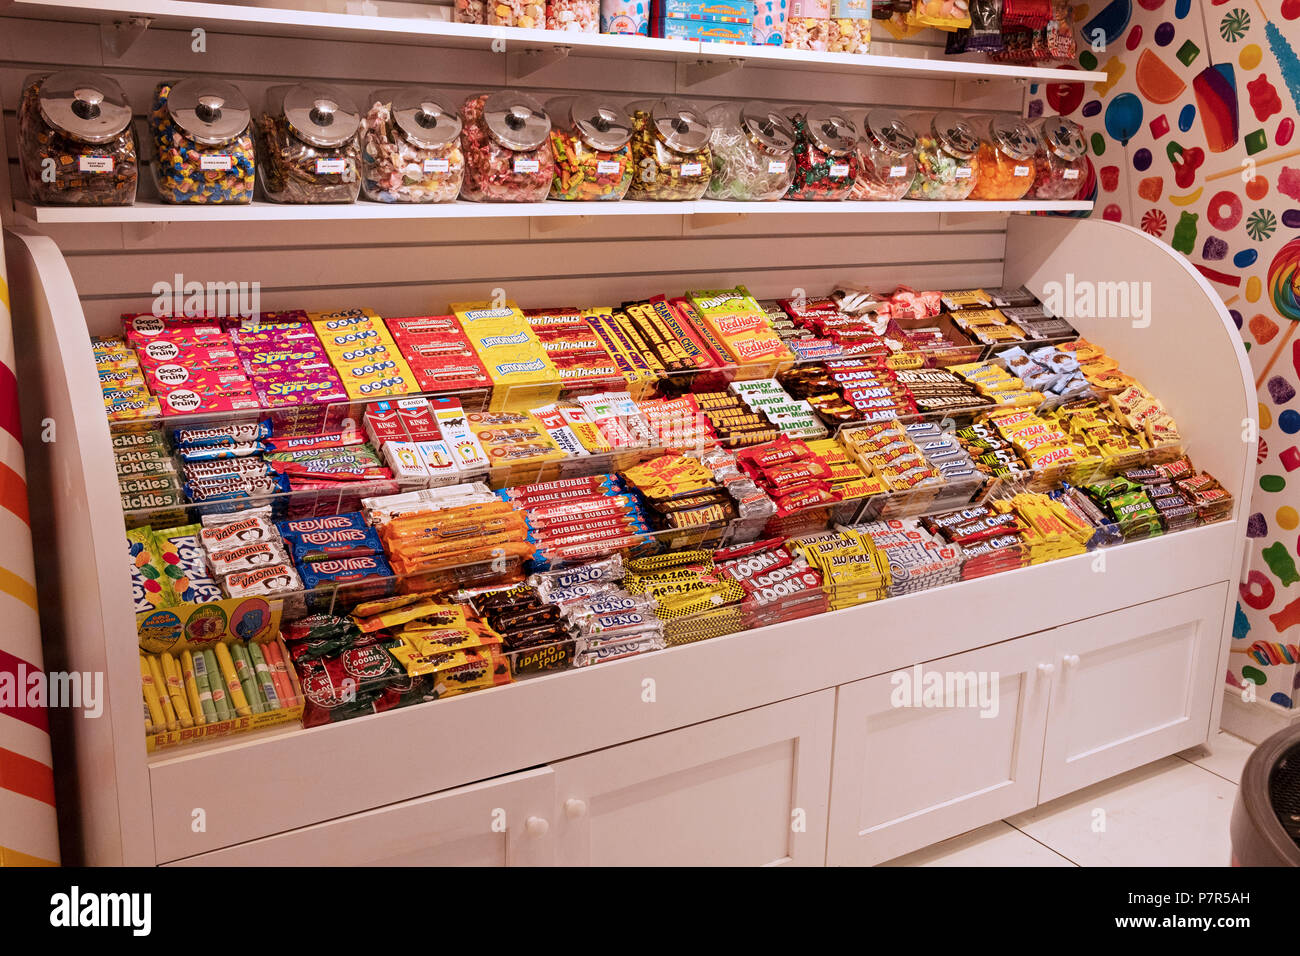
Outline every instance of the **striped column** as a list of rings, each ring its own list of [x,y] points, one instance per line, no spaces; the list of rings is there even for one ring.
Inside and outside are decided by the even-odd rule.
[[[2,254],[0,257],[0,623],[0,755],[0,866],[58,865],[59,856],[50,743],[46,710],[40,706],[29,706],[29,677],[43,670],[32,543],[28,513],[9,296]],[[12,700],[5,691],[17,692]]]

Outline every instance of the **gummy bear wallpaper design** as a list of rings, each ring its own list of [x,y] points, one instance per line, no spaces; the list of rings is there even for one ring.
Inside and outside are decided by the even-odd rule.
[[[1256,481],[1248,524],[1248,572],[1240,587],[1227,680],[1234,687],[1252,679],[1258,697],[1286,707],[1300,706],[1300,400],[1300,139],[1295,138],[1300,95],[1300,0],[1102,0],[1075,5],[1080,68],[1107,72],[1107,82],[1091,84],[1048,84],[1031,89],[1029,115],[1061,113],[1084,124],[1096,172],[1094,216],[1135,225],[1185,255],[1223,297],[1248,351],[1258,390],[1260,427]]]

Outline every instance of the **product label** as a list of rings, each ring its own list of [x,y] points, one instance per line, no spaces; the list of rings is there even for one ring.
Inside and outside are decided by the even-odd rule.
[[[1030,175],[1030,167],[1025,166],[1016,165],[1013,172],[1015,177],[1025,177]]]
[[[233,156],[226,154],[211,154],[200,156],[200,169],[203,171],[229,171],[233,166]]]
[[[1080,175],[1080,171],[1077,169],[1068,169],[1063,172],[1063,179],[1070,180],[1078,179]]]
[[[843,178],[849,175],[849,164],[836,164],[830,165],[829,176],[833,178]]]
[[[972,174],[972,167],[958,167],[955,172],[955,177],[958,179],[964,179],[971,178]]]
[[[110,173],[114,171],[115,161],[113,157],[81,156],[78,160],[78,172],[105,173]]]
[[[787,162],[773,160],[768,162],[768,172],[772,174],[778,174],[786,172],[787,168]]]
[[[891,166],[889,169],[889,178],[901,178],[907,175],[907,166]]]
[[[422,167],[424,172],[429,173],[445,173],[449,171],[449,160],[445,159],[424,159]]]
[[[330,174],[341,174],[345,172],[346,166],[346,159],[317,159],[315,167],[315,171],[317,175]]]
[[[540,168],[540,164],[539,160],[533,159],[515,158],[513,162],[513,169],[515,173],[534,173],[538,172]]]
[[[680,168],[681,170],[681,176],[696,176],[701,174],[702,170],[702,164],[698,163],[683,163]]]
[[[616,175],[620,173],[622,169],[622,165],[616,161],[597,161],[597,173],[600,175]]]

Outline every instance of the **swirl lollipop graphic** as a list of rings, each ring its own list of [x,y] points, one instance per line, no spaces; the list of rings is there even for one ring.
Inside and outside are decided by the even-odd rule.
[[[1286,344],[1300,327],[1300,239],[1294,239],[1285,244],[1278,252],[1270,264],[1267,277],[1268,292],[1271,304],[1278,315],[1292,323],[1262,372],[1257,378],[1257,386],[1264,381],[1272,367],[1285,349]]]

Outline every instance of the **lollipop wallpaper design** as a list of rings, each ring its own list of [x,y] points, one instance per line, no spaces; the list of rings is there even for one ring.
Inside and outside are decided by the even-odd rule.
[[[1260,427],[1256,480],[1248,526],[1249,567],[1240,589],[1227,682],[1237,687],[1253,679],[1257,696],[1289,709],[1300,705],[1300,227],[1300,140],[1295,135],[1300,102],[1300,0],[1092,0],[1074,5],[1079,51],[1077,67],[1106,72],[1105,83],[1055,83],[1031,88],[1029,115],[1061,113],[1084,124],[1096,173],[1094,216],[1128,223],[1165,242],[1188,258],[1222,297],[1238,327],[1257,381]]]

